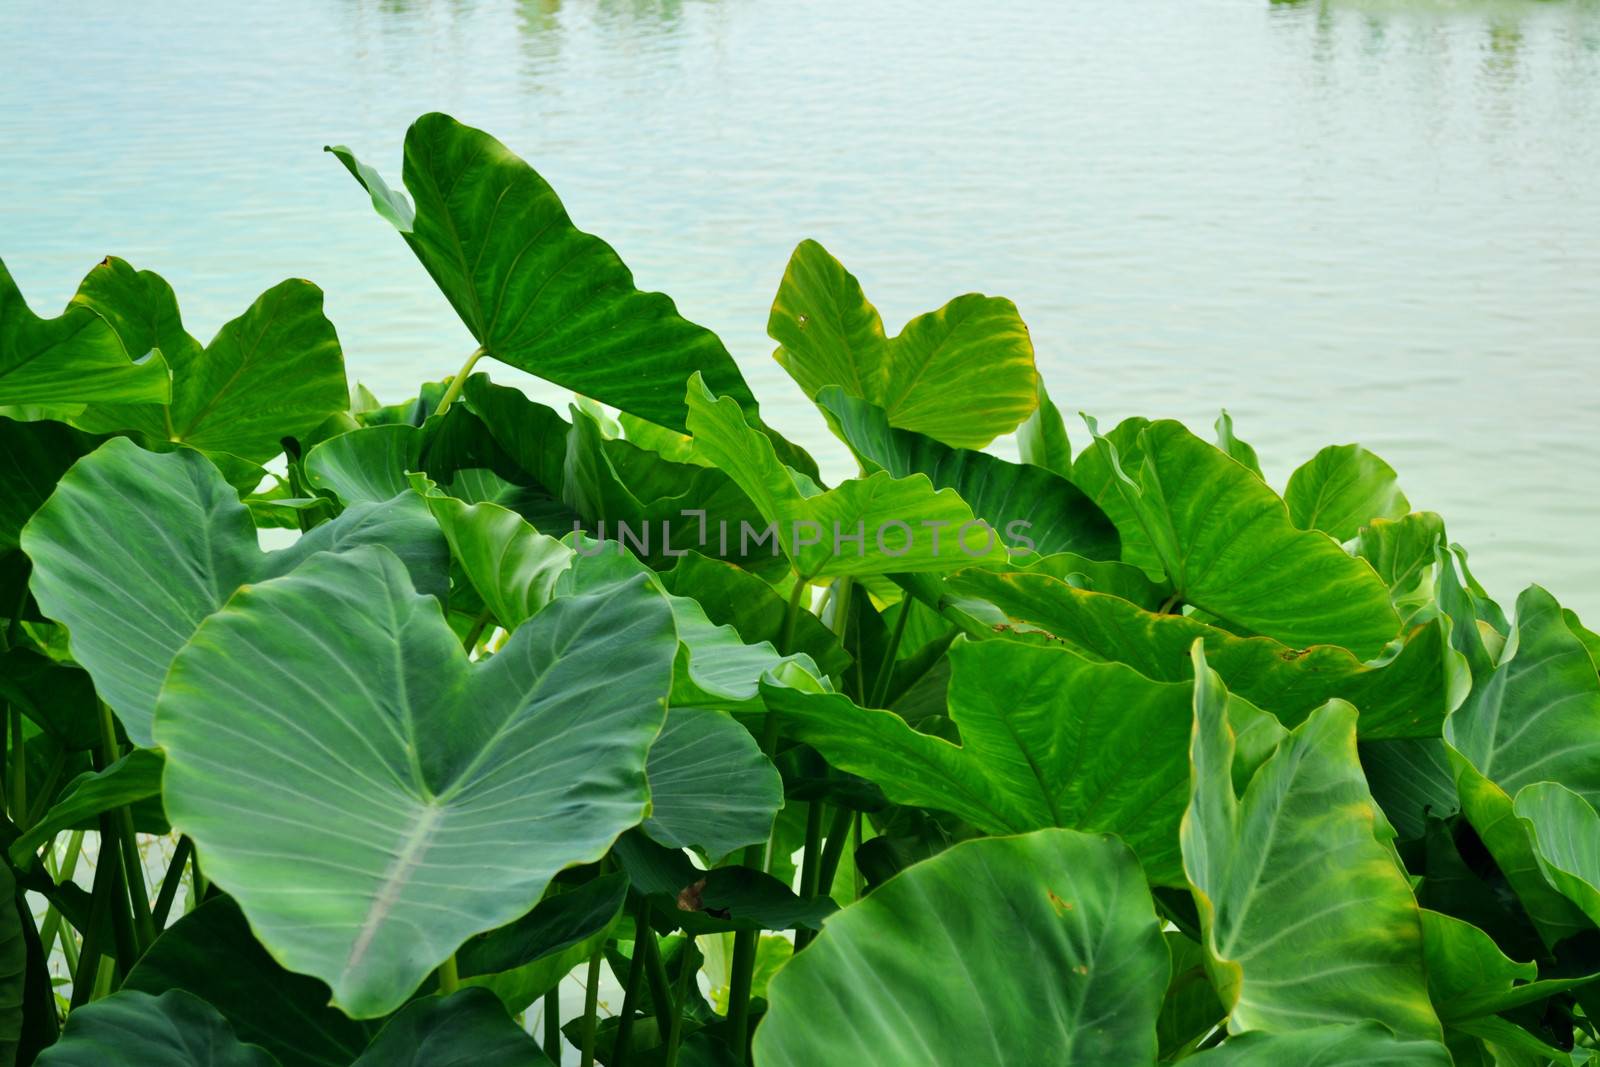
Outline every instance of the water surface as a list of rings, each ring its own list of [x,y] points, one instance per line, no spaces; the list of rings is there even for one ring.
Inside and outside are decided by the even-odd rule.
[[[815,443],[827,432],[771,357],[765,315],[788,254],[800,237],[817,237],[859,275],[891,328],[965,290],[1004,294],[1020,305],[1057,402],[1101,417],[1176,416],[1203,430],[1225,405],[1277,484],[1323,444],[1359,440],[1397,466],[1413,506],[1441,511],[1493,593],[1504,600],[1535,579],[1600,622],[1600,435],[1600,7],[1593,0],[1270,4],[1256,0],[1134,0],[1116,3],[742,0],[671,2],[216,0],[208,5],[6,4],[0,14],[0,252],[37,310],[58,308],[98,257],[113,252],[172,281],[192,332],[206,337],[274,282],[295,274],[322,284],[353,374],[389,400],[454,369],[473,345],[445,301],[322,144],[343,141],[397,180],[404,127],[423,110],[445,110],[502,138],[556,185],[579,224],[612,240],[641,280],[725,337],[777,426]]]

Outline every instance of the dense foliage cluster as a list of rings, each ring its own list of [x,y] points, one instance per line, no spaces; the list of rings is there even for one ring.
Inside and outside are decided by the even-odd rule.
[[[6,723],[0,925],[0,1065],[524,1065],[571,1057],[611,1065],[1350,1064],[1517,1065],[1588,1062],[1600,1013],[1600,639],[1537,586],[1505,613],[1473,579],[1437,514],[1413,511],[1386,463],[1355,444],[1324,448],[1275,492],[1224,414],[1213,444],[1175,422],[1130,419],[1072,449],[1014,306],[967,294],[889,334],[855,278],[815,242],[796,249],[770,314],[776,355],[859,463],[859,476],[825,486],[808,453],[768,427],[727,349],[660,294],[640,291],[610,246],[575,227],[543,179],[487,134],[430,114],[406,138],[402,194],[342,147],[333,150],[412,249],[478,343],[465,368],[397,406],[348,390],[338,338],[309,282],[282,282],[203,344],[186,332],[168,284],[115,258],[94,267],[59,318],[36,317],[0,268],[0,692]],[[563,413],[474,371],[485,355],[579,394]],[[147,883],[139,834],[171,835],[166,873]],[[577,968],[589,1001],[563,1020],[555,988]],[[1023,463],[981,451],[1014,432]],[[607,970],[621,994],[598,1004]]]

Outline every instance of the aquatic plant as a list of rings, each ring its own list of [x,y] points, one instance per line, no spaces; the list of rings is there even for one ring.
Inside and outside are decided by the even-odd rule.
[[[795,249],[768,321],[783,364],[857,462],[858,474],[827,485],[807,451],[770,427],[728,350],[660,294],[640,291],[611,246],[576,227],[541,176],[486,133],[428,114],[406,136],[402,192],[344,148],[331,149],[419,258],[472,337],[464,367],[396,405],[348,388],[340,345],[314,285],[286,280],[203,344],[185,331],[171,287],[115,258],[95,266],[60,317],[37,317],[0,268],[0,698],[5,706],[0,931],[0,1065],[524,1065],[569,1058],[610,1065],[1501,1064],[1586,1063],[1600,1017],[1600,639],[1537,586],[1508,615],[1479,587],[1439,516],[1412,508],[1389,465],[1355,444],[1324,448],[1275,491],[1224,414],[1213,443],[1174,421],[1087,422],[1079,449],[1038,375],[1028,331],[1010,301],[968,293],[890,333],[855,277],[814,241]],[[497,360],[580,394],[561,412],[489,378]],[[563,1019],[557,985],[577,970],[587,1003]],[[1013,434],[1021,461],[983,450]],[[146,880],[152,834],[165,868]],[[605,971],[621,992],[601,1008]]]

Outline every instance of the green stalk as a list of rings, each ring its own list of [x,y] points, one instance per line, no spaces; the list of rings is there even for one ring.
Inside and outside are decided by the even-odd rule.
[[[893,669],[899,646],[904,635],[911,612],[909,600],[903,600],[877,676],[874,682],[873,693],[867,706],[875,708],[883,707],[892,681]]]
[[[202,871],[197,851],[192,851],[190,858],[191,892],[188,904],[189,911],[203,902],[209,887]]]
[[[812,900],[816,895],[820,881],[822,853],[822,818],[825,805],[820,801],[813,801],[808,804],[804,847],[801,870],[800,897]],[[795,949],[798,951],[808,945],[814,932],[804,928],[795,930]]]
[[[480,346],[469,357],[451,381],[434,414],[443,414],[460,394],[466,381],[475,365],[486,353],[484,348]]]
[[[676,1002],[669,992],[669,982],[655,932],[648,919],[649,912],[646,904],[643,932],[635,943],[642,945],[644,967],[658,1019],[663,1011],[670,1010]]]
[[[635,913],[635,931],[634,946],[625,981],[623,1002],[608,1067],[623,1067],[631,1057],[632,1032],[637,1001],[644,974],[645,937],[654,938],[647,925],[648,902],[642,897]],[[658,1003],[655,1008],[658,1019],[663,1007]]]
[[[127,892],[131,907],[135,954],[122,961],[124,972],[131,967],[134,959],[153,943],[156,933],[147,895],[143,869],[138,852],[136,835],[130,807],[124,805],[111,813],[111,819],[102,819],[102,834],[110,829],[111,837],[102,836],[101,859],[105,860],[105,847],[111,841],[116,841],[122,856]],[[114,723],[109,706],[102,701],[100,707],[103,761],[109,767],[119,756]]]
[[[11,802],[10,810],[12,819],[20,828],[25,830],[28,810],[26,780],[26,755],[20,708],[10,705],[8,716],[11,741],[11,765],[9,779]]]
[[[58,748],[55,756],[52,760],[40,789],[34,798],[23,822],[18,822],[18,828],[24,831],[36,824],[48,808],[56,786],[64,770],[67,754],[65,748]]]
[[[469,632],[463,641],[464,650],[470,655],[474,651],[483,632],[492,616],[490,609],[486,607],[475,620]]]
[[[687,955],[695,950],[691,939],[685,946],[685,956],[675,983],[671,1002],[673,1006],[666,1041],[663,1067],[676,1067],[682,1034],[682,1027],[689,977],[695,968],[691,966],[692,956]]]
[[[849,837],[855,813],[850,809],[841,807],[836,810],[826,833],[826,842],[823,850],[816,892],[820,895],[830,894]]]
[[[71,833],[68,839],[67,849],[59,868],[50,872],[59,885],[72,881],[80,855],[85,832],[80,830]],[[58,930],[62,927],[62,915],[55,905],[51,905],[48,910],[40,934],[43,954],[48,958]],[[72,939],[70,932],[63,931],[62,937],[64,950]],[[47,859],[53,856],[54,848],[53,844],[46,853]]]
[[[186,835],[182,835],[179,839],[161,885],[153,911],[153,925],[158,930],[164,929],[185,869],[188,864],[189,855],[193,848],[192,840]]]
[[[561,1063],[562,1039],[560,1020],[559,984],[543,996],[543,1046],[546,1056],[554,1063]]]
[[[438,990],[441,995],[447,996],[457,991],[460,987],[459,971],[456,956],[453,954],[438,967]]]
[[[1162,615],[1170,613],[1182,600],[1182,594],[1177,592],[1168,597],[1158,609],[1157,614]]]
[[[113,893],[117,888],[114,876],[116,862],[106,862],[103,858],[97,862],[91,890],[90,916],[84,931],[78,966],[73,970],[73,990],[69,1006],[76,1008],[88,1003],[93,993],[106,928],[110,920]]]
[[[585,996],[585,1005],[581,1031],[581,1067],[593,1067],[595,1060],[595,1048],[598,1020],[598,989],[603,951],[603,946],[595,951],[588,962]]]

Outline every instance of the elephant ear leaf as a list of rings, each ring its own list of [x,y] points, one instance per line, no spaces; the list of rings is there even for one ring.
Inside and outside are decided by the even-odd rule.
[[[490,135],[437,113],[422,116],[410,127],[405,140],[403,178],[416,206],[344,147],[329,148],[371,196],[378,213],[394,224],[488,356],[664,427],[684,431],[683,385],[698,370],[719,394],[733,397],[743,411],[756,416],[757,405],[732,358],[715,334],[681,317],[669,296],[637,289],[629,270],[609,243],[575,227],[554,190],[536,171]]]
[[[774,356],[813,399],[830,384],[883,409],[891,425],[920,433],[954,447],[980,450],[999,435],[1015,430],[1038,406],[1038,382],[1031,339],[1013,303],[1002,298],[969,293],[909,322],[897,337],[888,338],[877,310],[866,299],[858,281],[817,242],[808,240],[798,245],[785,272],[769,318],[768,334],[781,345]]]
[[[827,921],[820,938],[781,969],[769,984],[769,1011],[754,1036],[755,1061],[767,1067],[809,1067],[816,1064],[917,1064],[929,1067],[1038,1063],[1041,1049],[1050,1049],[1049,1062],[1060,1065],[1155,1064],[1156,1024],[1168,978],[1169,958],[1148,890],[1133,854],[1115,838],[1051,829],[1016,837],[967,841],[910,868]],[[1029,966],[1019,967],[1005,945],[1028,945]]]
[[[591,594],[559,598],[520,626],[494,657],[471,663],[434,598],[417,594],[400,559],[379,545],[317,555],[288,575],[242,589],[200,628],[172,665],[156,713],[156,739],[169,756],[162,796],[174,828],[192,837],[208,876],[233,895],[263,943],[287,968],[327,981],[335,1004],[355,1019],[376,1017],[396,1009],[467,937],[514,920],[536,904],[556,872],[597,858],[647,813],[646,757],[664,718],[677,643],[669,607],[642,575]]]
[[[107,1064],[137,1064],[141,1067],[279,1067],[279,1061],[261,1047],[240,1042],[225,1019],[207,1003],[190,993],[175,989],[157,996],[128,989],[72,1010],[58,1042],[44,1050],[35,1062],[40,1067],[103,1067]]]
[[[1377,1023],[1323,1025],[1288,1033],[1252,1032],[1228,1039],[1219,1046],[1184,1059],[1191,1067],[1282,1067],[1289,1064],[1322,1067],[1451,1067],[1454,1062],[1447,1047],[1436,1041],[1401,1039]]]
[[[1298,648],[1320,643],[1341,644],[1364,660],[1374,657],[1400,631],[1400,621],[1383,582],[1367,562],[1350,556],[1325,533],[1296,528],[1282,500],[1250,471],[1173,420],[1149,424],[1139,435],[1138,465],[1122,466],[1114,443],[1102,437],[1118,490],[1144,527],[1155,553],[1182,600],[1221,619]]]
[[[1594,806],[1600,803],[1600,680],[1583,640],[1572,631],[1560,605],[1542,588],[1532,585],[1518,598],[1515,629],[1498,664],[1489,665],[1482,653],[1475,657],[1479,674],[1467,699],[1447,720],[1444,730],[1463,810],[1549,945],[1586,929],[1600,910],[1590,900],[1600,883],[1600,862],[1589,836],[1600,821]],[[1455,629],[1476,638],[1480,633],[1474,617],[1453,618]],[[1454,560],[1446,556],[1442,587],[1455,578]],[[1457,599],[1445,592],[1442,604]]]
[[[883,469],[825,491],[781,462],[768,438],[749,424],[732,399],[713,395],[698,376],[691,380],[687,396],[690,428],[698,451],[716,463],[750,499],[767,523],[773,554],[783,551],[802,578],[953,570],[983,560],[1004,561],[1007,553],[993,527],[983,527],[966,502],[952,489],[937,489],[923,473],[899,479]]]
[[[450,1064],[471,1064],[475,1067],[539,1067],[552,1063],[529,1034],[511,1020],[497,998],[486,990],[466,988],[448,997],[424,997],[412,1002],[390,1019],[371,1044],[350,1067],[439,1067]]]
[[[189,449],[153,454],[125,438],[113,438],[74,465],[21,533],[22,548],[35,562],[31,588],[44,613],[70,628],[72,655],[83,665],[135,744],[149,748],[155,699],[173,657],[207,616],[219,609],[239,586],[280,574],[314,553],[381,541],[404,555],[419,585],[441,593],[449,557],[444,541],[421,501],[408,492],[384,504],[364,504],[315,529],[287,549],[263,554],[249,512],[218,470],[204,455]]]
[[[150,405],[99,404],[88,407],[75,422],[97,432],[135,430],[152,442],[172,441],[261,463],[282,452],[282,438],[307,434],[332,414],[345,410],[349,402],[342,353],[335,330],[323,313],[323,294],[318,287],[302,279],[288,279],[263,293],[242,315],[226,323],[204,348],[183,328],[174,291],[157,273],[136,270],[120,259],[109,258],[87,275],[73,303],[91,309],[113,326],[130,353],[160,349],[173,375],[171,403]]]
[[[751,733],[726,713],[710,709],[673,706],[662,731],[651,748],[647,769],[652,799],[652,812],[642,831],[658,843],[670,848],[696,847],[712,858],[724,857],[743,846],[767,841],[777,812],[783,804],[783,781],[770,760],[762,753]]]
[[[1355,444],[1326,447],[1292,473],[1285,489],[1284,498],[1292,520],[1298,528],[1323,530],[1341,543],[1355,537],[1362,527],[1374,520],[1396,520],[1410,513],[1410,504],[1400,488],[1394,469],[1375,454]]]
[[[1325,1023],[1379,1021],[1402,1037],[1438,1040],[1442,1032],[1427,993],[1420,911],[1393,848],[1374,831],[1383,823],[1357,761],[1354,707],[1335,700],[1313,713],[1253,767],[1237,765],[1240,746],[1227,717],[1229,695],[1197,640],[1193,652],[1195,679],[1190,801],[1181,832],[1183,860],[1198,910],[1213,983],[1229,1013],[1229,1031],[1290,1032]]]
[[[88,307],[72,303],[57,319],[42,319],[29,309],[9,271],[0,261],[0,406],[31,405],[70,407],[96,402],[165,404],[171,396],[170,371],[160,352],[153,351],[130,352],[111,325]]]

